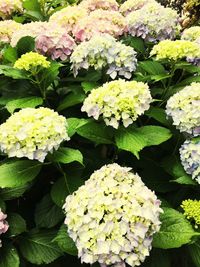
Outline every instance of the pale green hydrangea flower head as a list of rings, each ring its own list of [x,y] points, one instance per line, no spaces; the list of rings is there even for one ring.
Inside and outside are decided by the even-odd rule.
[[[180,149],[180,154],[181,162],[186,172],[187,173],[193,177],[191,178],[197,181],[200,185],[200,142],[199,138],[196,139],[186,140],[183,144]]]
[[[48,152],[53,152],[53,149],[57,150],[60,144],[65,140],[69,140],[67,132],[67,125],[66,118],[60,115],[52,110],[48,108],[41,107],[36,109],[32,108],[26,108],[19,111],[15,113],[8,118],[5,123],[0,125],[0,147],[1,151],[5,153],[10,157],[15,157],[19,158],[26,157],[32,160],[37,160],[43,162]]]
[[[101,87],[92,90],[88,97],[85,100],[81,110],[87,112],[88,116],[94,117],[97,121],[99,117],[102,116],[106,124],[111,126],[117,129],[122,121],[124,127],[127,127],[135,121],[141,115],[147,110],[149,109],[152,99],[148,85],[142,82],[132,81],[126,81],[121,79],[106,83]]]
[[[125,262],[131,266],[139,266],[150,253],[153,234],[159,231],[161,222],[160,223],[159,216],[162,211],[160,207],[160,202],[154,193],[146,187],[139,176],[131,172],[131,168],[122,167],[115,163],[114,164],[106,165],[93,173],[89,179],[76,191],[71,195],[67,197],[64,207],[66,214],[65,224],[67,225],[69,235],[74,241],[78,249],[78,254],[82,262],[92,264],[98,261],[102,267],[110,265],[114,267],[125,266]]]
[[[4,20],[9,18],[15,13],[22,13],[23,11],[23,4],[22,6],[23,0],[1,0],[0,3],[0,18]]]
[[[41,55],[36,52],[29,52],[25,54],[24,54],[15,62],[14,67],[15,68],[28,71],[32,71],[38,68],[48,68],[50,65],[50,63],[45,56]]]
[[[184,30],[182,34],[181,39],[185,40],[194,41],[199,41],[200,43],[200,26],[194,26],[192,27],[191,27],[187,29]]]
[[[107,34],[101,35],[96,35],[88,41],[83,42],[77,46],[72,54],[70,59],[72,64],[73,70],[75,77],[80,69],[86,69],[93,68],[96,70],[100,70],[104,68],[107,70],[107,74],[113,79],[115,79],[117,75],[122,76],[128,79],[131,79],[132,72],[136,70],[137,63],[136,54],[135,50],[131,47],[125,45],[120,42],[115,40],[115,38]]]
[[[124,15],[128,15],[130,12],[135,11],[139,9],[140,9],[147,4],[151,3],[155,3],[157,1],[153,0],[128,0],[124,2],[120,7],[120,12]]]
[[[182,209],[183,207],[185,217],[189,220],[195,221],[194,222],[197,229],[200,224],[200,202],[199,200],[195,200],[187,199],[189,200],[184,200],[181,205]]]
[[[1,42],[4,43],[10,43],[13,33],[21,28],[21,24],[16,22],[12,20],[3,20],[5,21],[0,21],[0,44]]]
[[[200,135],[200,83],[192,83],[191,85],[187,86],[183,89],[172,96],[170,98],[167,103],[166,108],[166,114],[170,117],[171,117],[173,121],[173,125],[182,132],[185,132],[194,136],[196,136]]]

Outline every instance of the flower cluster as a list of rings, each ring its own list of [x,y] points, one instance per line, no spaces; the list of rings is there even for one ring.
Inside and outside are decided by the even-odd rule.
[[[12,20],[6,20],[4,21],[0,21],[0,42],[5,43],[10,43],[13,33],[20,29],[21,25],[21,24],[16,22]]]
[[[200,202],[199,200],[195,200],[187,199],[189,200],[184,200],[181,205],[182,209],[183,207],[184,213],[184,214],[188,220],[192,220],[191,219],[195,222],[195,224],[197,228],[199,224],[200,226]]]
[[[71,33],[78,21],[84,17],[87,17],[88,12],[87,11],[87,10],[78,6],[69,6],[67,7],[62,9],[56,12],[50,17],[49,21],[53,23],[55,23],[63,27],[69,33]]]
[[[23,11],[22,2],[24,1],[20,0],[1,0],[0,3],[0,18],[5,19],[10,18],[13,13],[18,13]]]
[[[140,37],[147,41],[154,42],[167,39],[173,39],[176,35],[178,28],[178,17],[177,12],[169,8],[162,7],[158,2],[155,2],[144,5],[144,7],[138,10],[132,12],[126,17],[127,23],[127,30],[130,35]]]
[[[61,142],[65,140],[69,140],[67,133],[67,123],[65,117],[62,116],[50,109],[41,107],[37,109],[31,108],[27,108],[23,109],[18,112],[14,113],[7,121],[0,126],[0,149],[10,157],[26,157],[32,160],[35,159],[43,162],[47,154],[58,148]]]
[[[71,56],[72,67],[75,75],[77,75],[79,69],[89,69],[90,66],[97,70],[103,68],[107,68],[107,74],[109,74],[112,79],[115,79],[117,75],[123,76],[127,78],[130,78],[133,71],[135,71],[137,63],[136,54],[134,49],[121,43],[116,41],[112,36],[108,35],[101,35],[99,36],[95,36],[88,41],[83,42],[77,46]]]
[[[200,49],[198,44],[194,42],[183,40],[178,40],[174,41],[168,40],[164,40],[154,46],[151,52],[151,56],[156,55],[156,60],[169,60],[176,61],[187,58],[186,59],[187,61],[192,62],[196,61],[196,64],[199,64],[200,58]]]
[[[151,247],[153,233],[159,232],[160,224],[159,216],[162,210],[159,206],[160,202],[154,193],[146,187],[138,175],[130,172],[131,168],[122,167],[114,163],[115,164],[106,165],[92,174],[89,180],[75,192],[71,195],[67,197],[64,207],[66,214],[65,224],[67,225],[69,235],[75,242],[78,249],[78,254],[82,262],[93,264],[94,262],[98,262],[103,266],[111,265],[116,266],[125,266],[125,262],[131,266],[138,266],[149,254]]]
[[[97,120],[101,114],[107,126],[109,125],[117,129],[119,127],[119,123],[122,122],[125,127],[127,127],[131,124],[137,119],[139,115],[142,115],[145,111],[149,109],[152,99],[150,93],[148,85],[141,82],[120,80],[116,80],[105,84],[101,87],[92,90],[89,96],[86,98],[82,107],[82,111],[86,111],[88,114],[88,116],[93,116]]]
[[[13,33],[11,41],[11,46],[15,47],[20,39],[24,37],[29,36],[34,38],[36,37],[47,29],[48,26],[49,28],[49,23],[47,22],[30,22],[32,23],[23,24],[20,29]],[[55,28],[55,25],[54,26]]]
[[[200,43],[200,26],[195,26],[184,30],[182,34],[182,37],[180,37],[184,40],[194,41]]]
[[[183,144],[180,149],[180,154],[181,162],[186,172],[191,175],[193,179],[195,179],[200,185],[200,140],[196,139],[186,140]]]
[[[172,117],[173,123],[181,132],[185,132],[194,135],[192,136],[196,136],[200,135],[200,83],[192,83],[191,85],[187,86],[183,89],[175,94],[168,100],[166,108],[166,112],[168,116]]]
[[[0,235],[4,233],[8,230],[9,226],[6,220],[5,220],[7,217],[8,216],[4,214],[1,210],[1,207],[0,209]],[[1,240],[0,241],[0,247],[2,247]]]
[[[88,40],[96,34],[107,33],[111,35],[112,36],[117,37],[121,35],[125,32],[125,19],[119,12],[115,11],[103,10],[99,9],[90,13],[89,16],[85,17],[78,22],[77,23],[74,28],[73,32],[74,38],[80,41]]]
[[[84,9],[88,10],[88,12],[94,11],[98,9],[109,10],[113,10],[117,11],[119,6],[116,0],[83,0],[79,5],[79,7]]]
[[[151,3],[155,3],[157,1],[153,0],[128,0],[124,2],[120,7],[120,11],[122,14],[126,16],[127,15],[133,11],[135,11],[139,9],[140,9],[147,4]]]
[[[36,51],[44,55],[50,56],[53,60],[57,59],[66,60],[72,52],[76,46],[76,45],[72,37],[67,34],[65,29],[57,25],[56,27],[50,24],[49,22],[49,27],[48,27],[36,37]]]
[[[46,57],[35,52],[29,52],[25,54],[24,54],[15,62],[14,67],[18,69],[23,69],[27,71],[33,71],[38,68],[47,68],[50,66],[50,62],[48,61],[47,61]]]

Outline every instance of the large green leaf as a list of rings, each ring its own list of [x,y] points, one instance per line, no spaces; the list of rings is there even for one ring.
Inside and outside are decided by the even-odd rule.
[[[22,254],[30,263],[38,265],[41,264],[49,264],[62,255],[62,251],[61,250],[56,243],[52,241],[55,237],[56,234],[54,230],[45,230],[41,231],[33,231],[28,234],[23,236],[20,240],[19,243],[19,247]]]
[[[139,158],[139,152],[145,147],[154,145],[158,145],[168,140],[172,136],[169,130],[163,127],[157,126],[143,126],[145,127],[136,128],[130,127],[126,129],[124,128],[119,129],[116,134],[115,137],[116,144],[118,148],[124,150],[128,151],[132,153],[138,158]]]
[[[7,219],[9,226],[9,232],[8,230],[9,235],[14,236],[18,235],[26,231],[26,222],[22,217],[22,216],[17,213],[8,213],[8,217]]]
[[[19,267],[20,265],[20,261],[18,253],[15,247],[9,244],[8,246],[8,243],[5,247],[4,245],[2,249],[1,247],[0,260],[0,267]]]
[[[9,187],[9,188],[21,186],[31,181],[37,176],[40,171],[42,164],[37,162],[38,161],[21,160],[17,160],[9,159],[10,160],[3,161],[0,166],[0,187],[3,188]]]
[[[26,183],[26,184],[12,188],[8,188],[0,189],[0,197],[4,200],[9,200],[17,198],[23,195],[26,190],[30,189],[31,185],[31,183]]]
[[[159,232],[154,235],[153,244],[154,247],[163,249],[176,248],[180,247],[185,244],[187,244],[191,242],[193,237],[198,236],[200,235],[200,233],[194,231],[193,227],[183,214],[171,208],[163,208],[164,212],[160,217],[161,221],[161,228]]]
[[[83,165],[83,156],[81,152],[79,150],[70,148],[69,148],[64,147],[60,148],[56,151],[53,153],[52,157],[53,161],[65,164],[70,163],[76,161]]]
[[[167,126],[167,128],[170,124],[168,120],[167,119],[166,113],[164,109],[157,107],[152,107],[146,112],[144,113],[151,118],[156,119],[154,120],[158,121],[165,126]]]
[[[9,101],[6,105],[7,110],[11,113],[12,113],[16,110],[15,109],[21,108],[25,108],[29,107],[34,108],[37,106],[41,105],[43,103],[43,99],[39,97],[34,97],[35,96],[31,97],[27,97],[13,100]]]
[[[35,218],[36,226],[42,228],[49,228],[53,227],[59,223],[60,222],[61,222],[64,217],[62,210],[58,206],[53,203],[49,194],[43,197],[41,201],[37,204],[35,212]]]
[[[141,266],[143,267],[171,267],[171,261],[169,252],[166,250],[159,249],[153,248],[153,249],[150,254],[150,257],[147,257],[145,261],[144,265]]]
[[[26,37],[22,37],[17,43],[16,48],[19,56],[25,54],[25,53],[33,51],[35,47],[35,41],[33,37],[29,36],[24,36]]]
[[[75,90],[73,91],[66,96],[60,103],[57,109],[59,111],[61,111],[65,109],[81,103],[83,102],[86,96],[82,91],[78,90]]]
[[[67,120],[68,126],[67,130],[68,134],[70,137],[74,135],[76,133],[77,129],[84,125],[85,124],[87,124],[90,120],[91,119],[86,119],[72,118],[68,118]]]
[[[42,70],[42,76],[40,80],[40,86],[44,89],[42,90],[46,90],[51,83],[57,79],[59,72],[59,68],[63,65],[57,62],[51,62],[50,66],[47,68]]]
[[[67,232],[67,227],[63,224],[59,230],[57,235],[54,239],[54,240],[62,250],[64,252],[68,253],[68,254],[76,256],[78,253],[76,246],[74,242],[69,236]]]
[[[143,61],[139,62],[139,64],[140,68],[141,68],[146,72],[149,74],[154,75],[163,74],[167,73],[166,72],[163,66],[163,65],[156,61],[146,60],[148,61]]]
[[[108,127],[103,123],[99,123],[91,121],[91,122],[88,123],[78,128],[76,131],[79,135],[87,139],[88,139],[97,144],[111,144],[113,143],[112,139],[113,135],[113,130],[109,127]]]
[[[27,74],[24,70],[17,69],[10,66],[4,65],[0,65],[0,74],[4,74],[5,76],[10,77],[14,79],[29,79],[28,75]]]
[[[198,239],[198,241],[189,246],[188,246],[190,257],[191,255],[192,260],[196,267],[199,267],[200,265],[200,242]]]

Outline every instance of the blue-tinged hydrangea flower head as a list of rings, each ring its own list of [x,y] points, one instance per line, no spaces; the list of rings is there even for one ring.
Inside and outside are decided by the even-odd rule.
[[[183,143],[183,144],[180,149],[180,154],[181,162],[186,172],[191,175],[194,180],[196,180],[200,185],[200,142],[199,138],[195,138],[197,139],[187,140]]]
[[[26,157],[32,160],[35,159],[43,162],[47,154],[58,148],[62,141],[69,140],[67,132],[67,123],[65,117],[62,116],[50,109],[41,107],[36,109],[32,108],[27,108],[23,109],[9,117],[6,122],[0,125],[0,149],[10,157],[18,157],[16,158]]]
[[[168,39],[174,39],[179,29],[178,15],[175,10],[173,10],[170,8],[165,8],[155,1],[151,2],[140,9],[132,12],[126,17],[128,33],[134,36],[140,37],[149,42],[154,42],[163,40]]]
[[[131,78],[132,72],[135,71],[137,63],[136,54],[133,48],[125,45],[120,42],[115,40],[112,36],[106,34],[95,36],[88,41],[83,42],[77,46],[71,56],[71,60],[74,73],[74,75],[77,75],[79,69],[88,69],[91,67],[95,69],[95,70],[99,70],[103,68],[107,69],[107,74],[113,79],[115,79],[117,75],[123,76],[128,79]]]
[[[194,136],[196,136],[200,135],[200,83],[192,83],[191,85],[187,86],[183,89],[172,96],[170,98],[167,103],[166,110],[167,115],[172,118],[173,122],[173,123],[176,127],[178,129],[182,132],[185,132]]]
[[[160,202],[154,193],[146,187],[139,176],[131,172],[131,168],[122,167],[115,163],[114,164],[106,165],[94,172],[84,185],[71,195],[67,197],[64,207],[66,214],[65,224],[67,225],[69,235],[74,241],[78,249],[78,254],[82,262],[92,264],[98,261],[101,266],[106,266],[111,265],[116,267],[125,266],[125,262],[131,266],[139,266],[145,259],[151,249],[152,238],[154,233],[158,232],[160,228],[160,223],[159,216],[162,211],[160,207]]]
[[[121,79],[106,83],[101,87],[92,90],[88,97],[85,100],[81,110],[87,112],[88,116],[92,116],[97,120],[101,116],[102,116],[106,124],[111,126],[117,129],[121,121],[126,128],[131,124],[150,107],[152,100],[150,92],[148,85],[142,82],[132,81],[126,81]]]

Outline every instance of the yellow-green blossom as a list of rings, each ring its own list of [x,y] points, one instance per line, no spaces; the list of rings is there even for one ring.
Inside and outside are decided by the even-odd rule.
[[[194,135],[192,136],[196,136],[200,135],[200,83],[192,83],[191,85],[187,86],[183,89],[172,96],[169,99],[166,106],[166,112],[168,116],[172,118],[173,121],[173,125],[182,132],[184,132]]]
[[[189,200],[184,200],[181,205],[182,209],[183,207],[184,213],[184,214],[188,220],[193,220],[195,222],[196,226],[200,225],[200,202],[199,200],[195,200],[187,199]]]
[[[102,266],[108,266],[123,267],[126,263],[131,266],[139,266],[145,259],[151,249],[152,238],[154,233],[158,232],[160,228],[160,223],[159,216],[162,211],[160,207],[160,202],[154,193],[146,187],[139,176],[131,172],[131,168],[122,167],[115,163],[114,164],[106,165],[94,172],[84,185],[71,195],[67,197],[64,207],[66,214],[65,224],[67,225],[69,235],[74,241],[78,249],[78,254],[82,262],[92,264],[97,261]]]
[[[145,5],[150,3],[154,3],[157,1],[153,0],[128,0],[124,2],[120,7],[120,11],[123,15],[127,15],[131,12],[142,8]]]
[[[191,27],[187,29],[184,30],[182,34],[181,39],[186,40],[198,42],[200,43],[200,26],[195,26]]]
[[[190,140],[186,140],[181,147],[179,151],[180,153],[181,162],[186,172],[187,173],[193,177],[191,178],[197,181],[200,185],[200,141],[198,138],[194,138]]]
[[[171,60],[175,61],[183,59],[199,59],[200,57],[200,46],[194,42],[183,40],[178,40],[174,41],[168,40],[164,40],[154,46],[151,52],[151,56],[156,55],[156,60],[162,60],[164,59]]]
[[[31,108],[27,108],[23,109],[9,117],[6,122],[0,125],[0,149],[10,157],[26,157],[30,159],[35,159],[43,162],[47,154],[58,148],[61,142],[65,140],[69,140],[67,133],[67,123],[65,117],[62,116],[50,109],[41,107],[37,109]]]
[[[131,124],[150,107],[152,100],[150,92],[148,85],[142,82],[132,81],[127,81],[120,79],[105,84],[101,87],[92,90],[88,97],[85,100],[81,110],[87,112],[88,116],[93,116],[97,120],[101,116],[102,116],[106,124],[111,126],[115,128],[118,128],[121,121],[126,128]]]
[[[14,67],[18,69],[23,69],[27,71],[31,71],[34,70],[39,67],[42,68],[48,68],[50,66],[50,62],[46,59],[46,57],[35,52],[29,52],[25,54],[24,54],[15,62]]]

